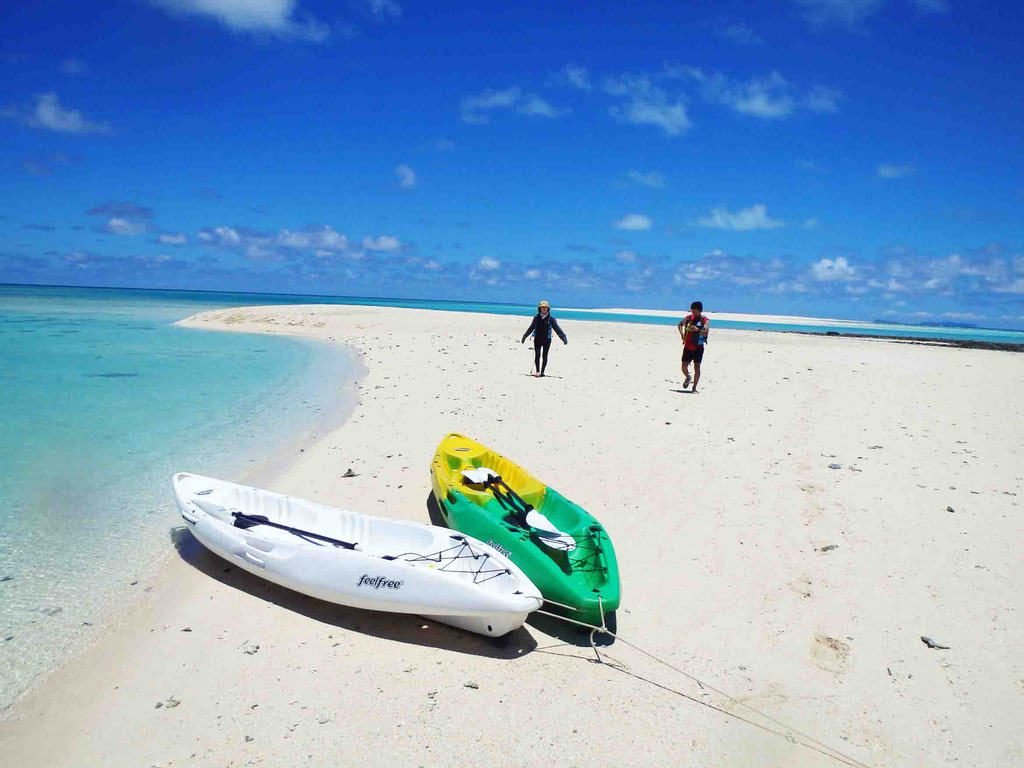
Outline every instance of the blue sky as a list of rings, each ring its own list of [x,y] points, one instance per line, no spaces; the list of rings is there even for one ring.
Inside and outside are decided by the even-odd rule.
[[[383,0],[125,0],[104,3],[56,2],[0,9],[4,38],[0,52],[0,281],[514,301],[547,299],[557,305],[680,308],[700,297],[708,309],[1024,327],[1024,58],[1019,51],[1024,29],[1018,3],[969,4],[960,0],[780,0],[774,3],[516,4],[504,7]]]

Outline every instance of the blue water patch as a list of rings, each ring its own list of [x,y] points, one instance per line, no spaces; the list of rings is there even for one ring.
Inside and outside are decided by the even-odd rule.
[[[0,300],[9,289],[20,293],[33,292],[47,296],[64,295],[85,300],[91,297],[99,301],[107,301],[115,297],[151,296],[185,307],[210,306],[244,306],[298,304],[330,304],[408,308],[532,317],[536,311],[535,305],[441,300],[322,296],[298,294],[276,294],[125,289],[28,286],[0,286]],[[714,319],[714,327],[748,330],[813,333],[818,334],[835,333],[871,336],[895,336],[916,339],[948,339],[982,341],[1024,345],[1024,330],[1007,330],[952,326],[927,326],[851,321],[792,324],[767,321]],[[556,308],[554,312],[561,319],[664,325],[675,325],[689,311],[681,308],[678,316],[660,316],[627,312],[617,313]]]
[[[144,581],[131,585],[171,550],[168,529],[180,523],[169,484],[172,471],[188,471],[238,478],[285,447],[297,433],[311,429],[331,407],[352,365],[345,348],[289,338],[179,328],[173,322],[201,310],[233,305],[207,297],[205,302],[142,293],[0,288],[0,302],[0,556],[0,708],[10,702],[32,679],[79,648],[126,592],[144,589]]]

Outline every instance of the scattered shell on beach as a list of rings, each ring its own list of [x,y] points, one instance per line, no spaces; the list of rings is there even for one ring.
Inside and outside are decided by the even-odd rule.
[[[253,655],[257,653],[260,648],[260,644],[247,640],[238,647],[242,652],[249,655]]]
[[[837,463],[831,463],[828,465],[830,469],[837,470],[842,468],[842,465]]]
[[[950,513],[954,513],[955,511],[953,507],[951,506],[947,506],[946,509],[946,511]]]

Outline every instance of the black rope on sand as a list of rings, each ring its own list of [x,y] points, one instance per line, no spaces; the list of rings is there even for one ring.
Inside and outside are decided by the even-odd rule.
[[[598,598],[601,617],[601,626],[596,626],[543,610],[533,611],[590,629],[590,643],[598,662],[645,682],[773,734],[844,764],[856,768],[870,768],[870,766],[771,716],[759,711],[742,701],[694,676],[623,638],[607,628],[602,600],[599,594]],[[597,633],[607,634],[655,661],[673,670],[696,683],[699,687],[708,689],[723,697],[733,704],[747,710],[785,730],[777,730],[710,703],[702,701],[686,693],[650,680],[630,671],[620,663],[607,664],[597,649],[594,638]],[[577,608],[552,601],[545,600],[554,605],[572,610]]]

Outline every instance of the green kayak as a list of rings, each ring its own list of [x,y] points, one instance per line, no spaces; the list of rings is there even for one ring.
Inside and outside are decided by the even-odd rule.
[[[591,625],[601,625],[602,618],[617,609],[621,600],[618,567],[611,540],[602,525],[584,509],[529,475],[522,467],[466,437],[452,432],[442,440],[431,466],[433,492],[442,516],[449,527],[485,542],[506,554],[538,588],[546,600],[569,607],[557,611],[566,617]]]

